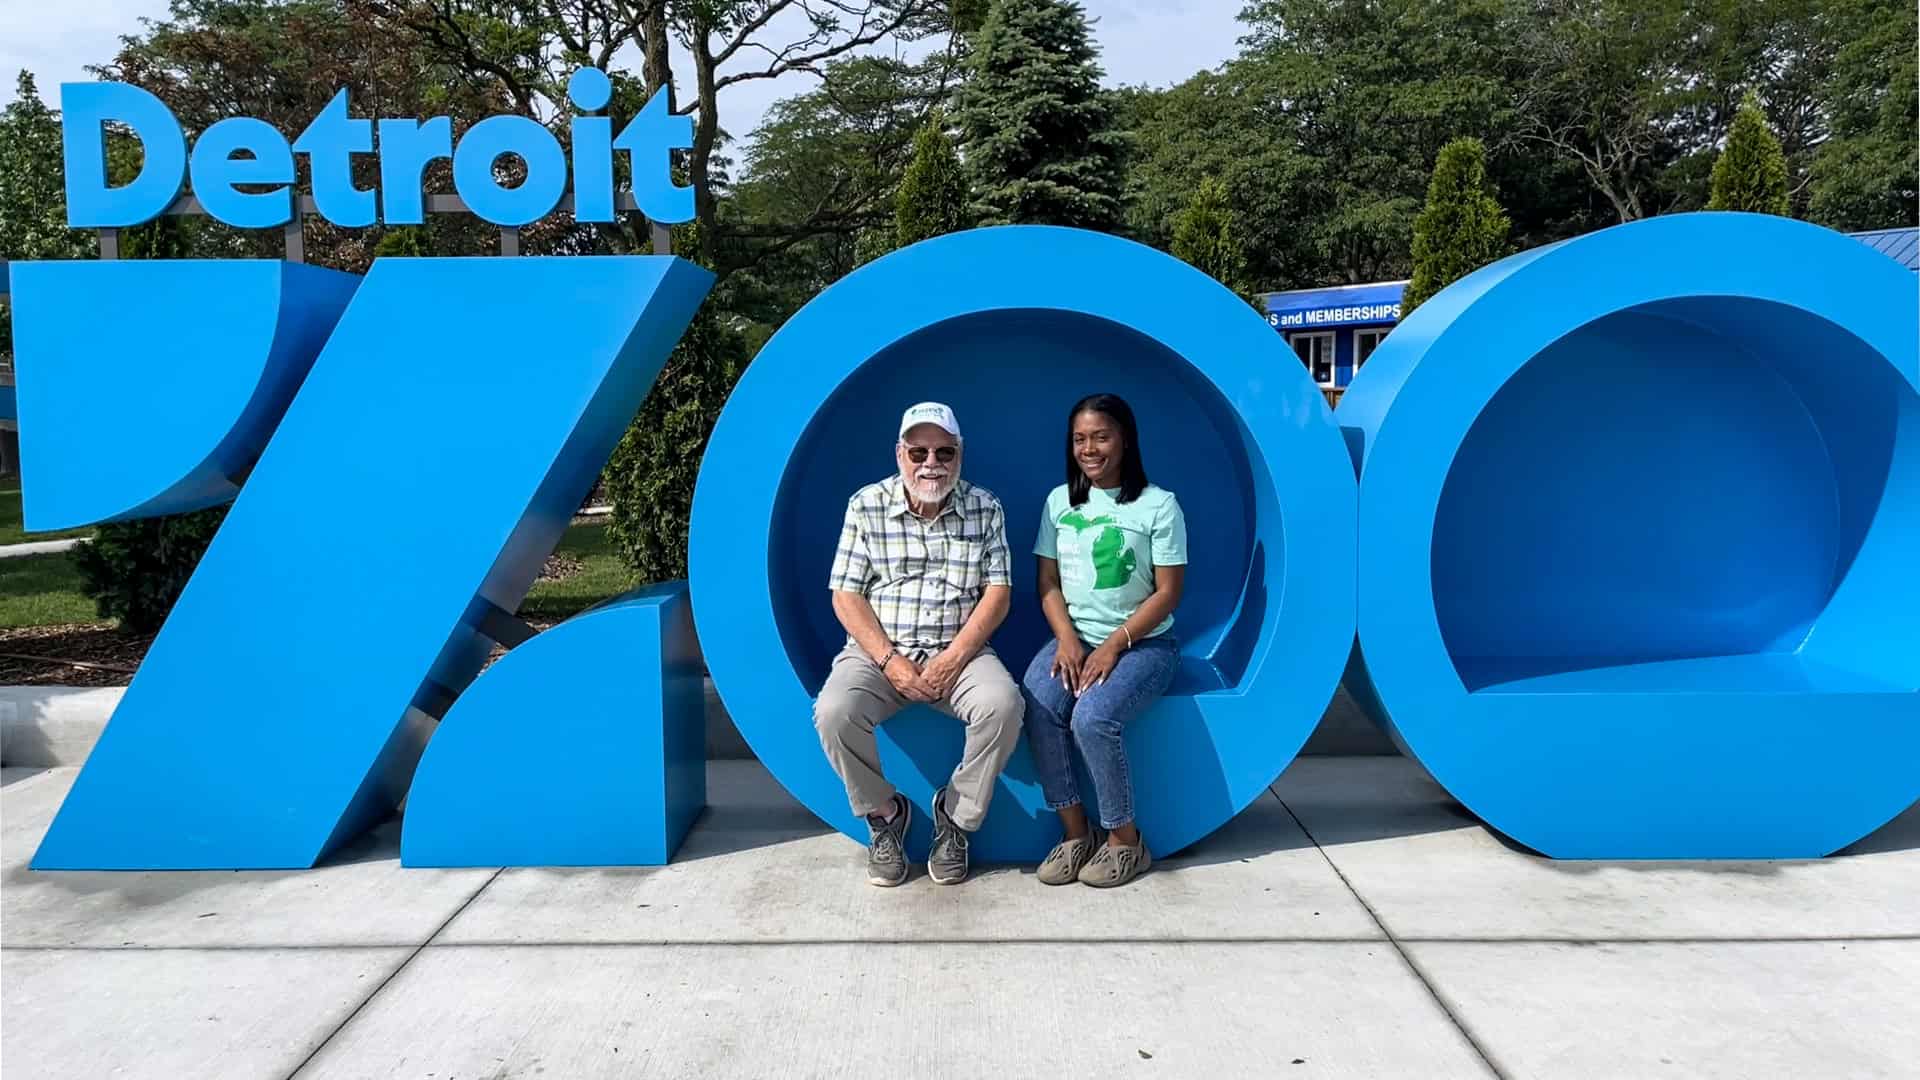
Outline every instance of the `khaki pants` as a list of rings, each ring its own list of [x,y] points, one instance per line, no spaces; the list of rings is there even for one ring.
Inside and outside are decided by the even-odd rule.
[[[912,701],[903,697],[858,646],[850,643],[837,657],[814,708],[815,724],[829,762],[845,784],[852,810],[862,817],[886,810],[896,789],[882,775],[875,729]],[[984,650],[964,668],[948,698],[932,705],[965,723],[964,755],[951,776],[950,812],[956,824],[969,831],[977,829],[985,819],[994,784],[1017,743],[1025,704],[1015,682],[991,649]]]

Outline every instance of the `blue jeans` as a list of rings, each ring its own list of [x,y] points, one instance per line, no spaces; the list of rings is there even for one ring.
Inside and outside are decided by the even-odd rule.
[[[1070,747],[1077,744],[1093,786],[1101,827],[1110,830],[1133,822],[1133,795],[1123,732],[1126,725],[1150,706],[1170,685],[1180,662],[1178,643],[1167,634],[1141,641],[1121,655],[1108,679],[1076,699],[1050,671],[1058,650],[1058,641],[1049,641],[1032,660],[1021,683],[1026,703],[1026,725],[1031,752],[1048,806],[1056,810],[1080,804]]]

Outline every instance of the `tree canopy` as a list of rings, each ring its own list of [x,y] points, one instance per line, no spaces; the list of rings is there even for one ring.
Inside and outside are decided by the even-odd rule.
[[[612,76],[615,117],[630,116],[656,91],[694,122],[694,147],[675,156],[675,174],[698,189],[696,224],[676,242],[719,277],[688,348],[668,368],[619,459],[640,470],[704,439],[728,387],[761,343],[823,287],[894,245],[972,224],[1053,223],[1114,232],[1177,254],[1244,293],[1413,277],[1413,303],[1485,260],[1634,218],[1727,205],[1783,211],[1844,230],[1913,225],[1920,213],[1915,7],[1896,0],[1245,0],[1238,51],[1223,63],[1166,87],[1107,86],[1096,27],[1072,0],[172,0],[167,16],[131,30],[97,72],[158,93],[193,134],[227,115],[258,116],[294,133],[345,86],[356,116],[451,115],[457,132],[489,114],[521,113],[568,141],[565,77],[586,64]],[[0,257],[89,257],[95,238],[64,228],[57,116],[27,78],[0,117]],[[377,254],[481,254],[496,250],[497,230],[465,215],[434,215],[423,228],[354,230],[306,219],[308,260],[358,272]],[[582,227],[563,212],[521,231],[522,251],[559,254],[651,251],[648,222]],[[127,238],[136,251],[278,257],[282,237],[198,220]],[[622,546],[651,573],[678,566],[683,519],[624,516]],[[728,111],[728,88],[776,78],[803,80],[749,132]],[[611,486],[677,507],[687,478],[664,474]],[[117,169],[130,169],[136,146],[117,135],[109,146]],[[429,192],[452,190],[442,161],[424,177]]]

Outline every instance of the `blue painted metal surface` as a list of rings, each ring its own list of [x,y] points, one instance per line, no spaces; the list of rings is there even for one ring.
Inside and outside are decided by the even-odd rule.
[[[273,126],[257,118],[231,117],[212,124],[195,143],[190,158],[190,174],[194,191],[208,215],[240,228],[262,228],[284,224],[292,218],[294,205],[291,186],[297,177],[292,149]],[[241,192],[239,185],[267,186],[267,191]]]
[[[1782,218],[1720,213],[1654,218],[1517,255],[1459,281],[1402,322],[1354,381],[1336,414],[1361,462],[1359,632],[1366,674],[1395,736],[1469,809],[1519,841],[1558,857],[1789,857],[1825,855],[1865,835],[1920,797],[1920,427],[1919,307],[1911,273],[1852,239]]]
[[[38,532],[201,509],[233,499],[237,480],[258,456],[360,281],[357,276],[299,264],[261,260],[133,260],[14,263],[15,336],[25,527]]]
[[[684,581],[628,593],[553,627],[513,649],[467,689],[437,728],[414,776],[403,825],[402,863],[409,866],[661,865],[668,861],[705,804],[705,717],[702,667]],[[525,752],[531,737],[555,753],[529,762]]]
[[[463,689],[487,649],[476,629],[488,606],[514,611],[712,282],[707,271],[668,257],[383,260],[375,263],[295,397],[41,844],[35,868],[259,868],[308,866],[390,808],[409,757],[408,706]],[[218,265],[170,262],[166,287],[182,310],[204,303],[226,278]],[[114,350],[95,365],[101,381],[160,387],[170,375],[138,350]],[[99,289],[75,289],[65,324],[72,335],[91,336]],[[130,458],[143,448],[139,429],[98,428],[105,450]],[[42,481],[29,457],[24,478],[28,500]],[[123,265],[87,264],[110,283]]]
[[[831,615],[827,578],[846,500],[859,485],[891,474],[897,419],[905,405],[932,398],[953,404],[966,434],[964,475],[1002,498],[1015,562],[1015,609],[993,644],[1011,669],[1020,672],[1048,633],[1033,597],[1032,544],[1046,493],[1063,479],[1060,448],[1069,406],[1090,391],[1119,392],[1138,410],[1145,462],[1153,480],[1178,494],[1188,519],[1192,563],[1178,617],[1186,664],[1172,692],[1129,730],[1139,823],[1157,853],[1171,853],[1207,835],[1267,788],[1310,734],[1333,690],[1352,641],[1354,481],[1345,451],[1322,398],[1276,333],[1226,288],[1169,256],[1115,237],[1058,228],[1010,227],[947,235],[886,256],[827,289],[784,326],[747,369],[714,430],[696,487],[690,543],[691,586],[706,659],[731,715],[760,760],[812,811],[853,837],[866,837],[823,755],[810,719],[811,704],[845,635]],[[959,758],[962,730],[953,720],[916,706],[882,727],[882,758],[889,777],[923,807]],[[1011,762],[972,850],[985,860],[1037,858],[1059,835],[1022,749]]]
[[[490,117],[469,127],[462,137],[453,155],[453,171],[457,189],[471,211],[489,222],[512,226],[526,225],[551,213],[565,193],[568,173],[566,157],[557,140],[545,126],[527,116],[505,115]],[[526,162],[526,177],[510,188],[499,183],[493,166],[498,158],[511,153]]]
[[[73,228],[107,228],[136,226],[161,215],[179,194],[187,177],[188,151],[184,133],[166,105],[150,91],[126,83],[62,83],[60,90],[65,200],[68,224]],[[108,124],[124,127],[141,142],[141,170],[133,180],[120,185],[109,184],[105,135]]]

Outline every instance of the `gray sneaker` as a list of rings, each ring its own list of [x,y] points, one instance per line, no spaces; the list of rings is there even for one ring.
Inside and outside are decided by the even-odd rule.
[[[867,867],[870,884],[883,887],[898,886],[907,880],[909,873],[904,847],[904,838],[910,824],[912,805],[897,793],[893,797],[899,810],[890,822],[869,817],[870,843]]]
[[[944,885],[958,884],[966,878],[969,868],[969,849],[970,833],[955,823],[944,808],[944,799],[948,789],[944,787],[935,793],[933,800],[934,838],[928,859],[928,873],[934,882]]]
[[[1066,885],[1074,882],[1082,869],[1095,854],[1095,850],[1100,844],[1098,837],[1090,830],[1088,834],[1078,838],[1067,838],[1062,840],[1039,866],[1037,876],[1040,882],[1047,885]]]
[[[1151,867],[1151,858],[1143,839],[1139,844],[1117,847],[1104,843],[1077,875],[1080,882],[1097,888],[1110,888],[1126,884]]]

